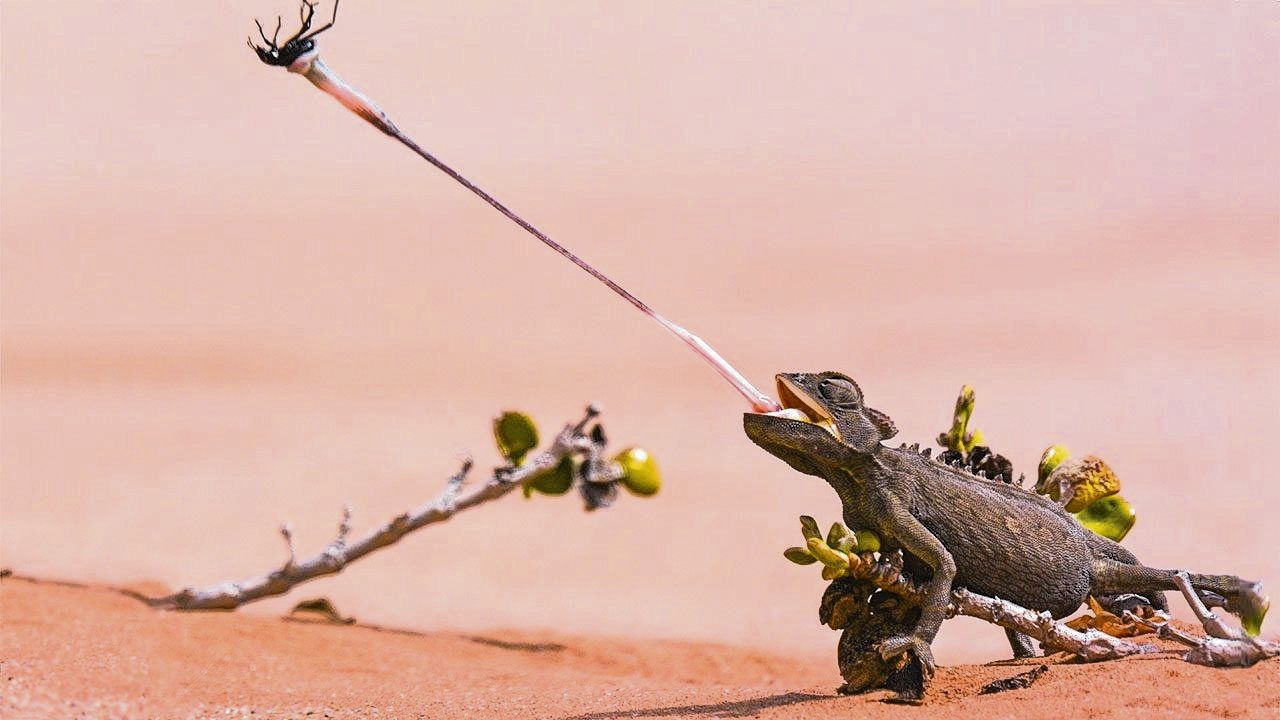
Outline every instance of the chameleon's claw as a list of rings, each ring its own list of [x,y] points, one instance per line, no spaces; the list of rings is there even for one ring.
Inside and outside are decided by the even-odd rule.
[[[882,658],[887,661],[900,656],[904,657],[909,651],[919,662],[923,676],[926,681],[931,680],[937,668],[933,658],[930,643],[915,635],[900,635],[888,639],[879,644],[878,650]]]

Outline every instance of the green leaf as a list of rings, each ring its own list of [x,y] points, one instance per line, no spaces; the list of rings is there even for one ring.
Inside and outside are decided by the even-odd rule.
[[[838,579],[844,576],[848,573],[848,567],[838,568],[830,566],[824,566],[821,573],[823,579],[828,581]]]
[[[824,543],[821,538],[810,538],[807,543],[807,549],[812,555],[825,565],[831,568],[836,569],[843,568],[847,570],[849,566],[849,560],[847,555],[831,548]]]
[[[855,532],[856,542],[856,549],[858,553],[867,552],[879,552],[881,547],[880,537],[874,532],[869,530],[859,530]]]
[[[1038,477],[1036,491],[1041,494],[1046,494],[1048,489],[1042,489],[1048,476],[1060,465],[1062,461],[1070,457],[1070,453],[1065,446],[1056,444],[1045,450],[1038,465],[1037,476]]]
[[[806,540],[816,538],[821,539],[822,535],[816,522],[811,516],[801,515],[800,520],[802,533]]]
[[[1104,537],[1119,542],[1125,537],[1136,521],[1136,513],[1127,501],[1120,495],[1113,495],[1096,500],[1074,516],[1088,529]]]
[[[509,411],[494,420],[494,437],[499,452],[513,465],[520,465],[527,453],[538,446],[539,440],[536,425],[528,415],[519,412]]]
[[[847,528],[837,521],[830,528],[826,536],[826,541],[827,545],[834,548],[839,544],[840,540],[846,537],[850,534]]]
[[[533,490],[545,495],[554,496],[563,495],[573,486],[575,472],[575,463],[572,457],[565,456],[554,467],[534,475],[525,481],[522,490],[526,498],[531,497]]]
[[[799,565],[808,565],[817,562],[817,559],[804,548],[798,547],[790,547],[784,551],[783,556],[790,561]]]

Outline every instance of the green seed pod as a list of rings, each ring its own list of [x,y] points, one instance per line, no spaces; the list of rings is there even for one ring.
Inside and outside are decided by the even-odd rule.
[[[836,545],[832,545],[833,548],[847,555],[853,554],[857,552],[857,540],[855,535],[847,535],[839,540]]]
[[[1043,494],[1047,493],[1046,481],[1050,473],[1064,460],[1070,456],[1070,452],[1062,445],[1052,445],[1044,451],[1038,466],[1038,481],[1035,489],[1037,493]]]
[[[500,453],[513,465],[519,465],[530,450],[537,447],[539,440],[536,425],[528,415],[519,412],[509,411],[494,420],[493,428],[496,445]]]
[[[869,552],[879,552],[881,547],[880,537],[874,532],[869,530],[859,530],[855,532],[856,542],[856,549],[858,553]]]
[[[842,539],[846,537],[850,534],[847,528],[838,522],[832,525],[826,536],[826,544],[831,547],[836,547]]]
[[[621,452],[614,458],[614,462],[621,468],[622,474],[620,481],[630,492],[636,495],[646,497],[656,494],[661,486],[661,476],[655,462],[650,454],[642,448],[632,447]]]
[[[527,498],[535,491],[545,495],[556,496],[566,493],[573,486],[575,471],[575,463],[572,457],[563,457],[554,467],[539,473],[526,480],[522,488],[523,495]]]
[[[1136,521],[1136,512],[1121,495],[1112,495],[1095,501],[1075,515],[1082,525],[1101,536],[1119,542],[1125,537]]]
[[[790,547],[784,551],[783,556],[790,561],[799,565],[809,565],[818,561],[807,549],[799,547]]]
[[[845,576],[848,572],[848,567],[839,568],[835,568],[828,566],[824,566],[821,573],[822,579],[830,581],[835,580]]]
[[[800,520],[802,533],[806,540],[816,538],[822,539],[822,535],[816,522],[811,516],[801,515]]]
[[[825,565],[832,568],[843,568],[847,570],[849,566],[848,556],[838,551],[833,549],[824,543],[821,538],[810,538],[807,543],[808,551],[819,561]]]

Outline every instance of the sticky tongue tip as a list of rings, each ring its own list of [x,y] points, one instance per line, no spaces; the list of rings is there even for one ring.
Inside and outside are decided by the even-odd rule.
[[[753,412],[762,414],[780,411],[784,409],[781,405],[770,399],[769,398],[767,403],[761,400],[757,400],[752,402]]]

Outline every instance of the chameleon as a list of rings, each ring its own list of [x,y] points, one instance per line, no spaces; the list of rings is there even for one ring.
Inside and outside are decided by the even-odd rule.
[[[1147,598],[1156,609],[1168,609],[1162,591],[1177,589],[1178,571],[1146,567],[1125,547],[1088,530],[1055,502],[998,478],[988,478],[939,461],[913,447],[892,448],[882,443],[898,433],[889,415],[865,405],[862,391],[852,378],[837,371],[814,373],[783,373],[775,376],[782,411],[743,414],[744,430],[751,441],[799,472],[823,478],[839,495],[845,525],[876,531],[886,551],[903,550],[906,571],[925,585],[925,598],[913,629],[902,629],[879,643],[878,651],[885,660],[915,659],[927,681],[937,669],[930,647],[946,615],[951,588],[962,587],[1061,618],[1077,610],[1089,595],[1110,596],[1134,593]],[[1192,574],[1189,581],[1198,591],[1222,598],[1224,606],[1249,622],[1260,623],[1268,605],[1261,584],[1230,575]]]

